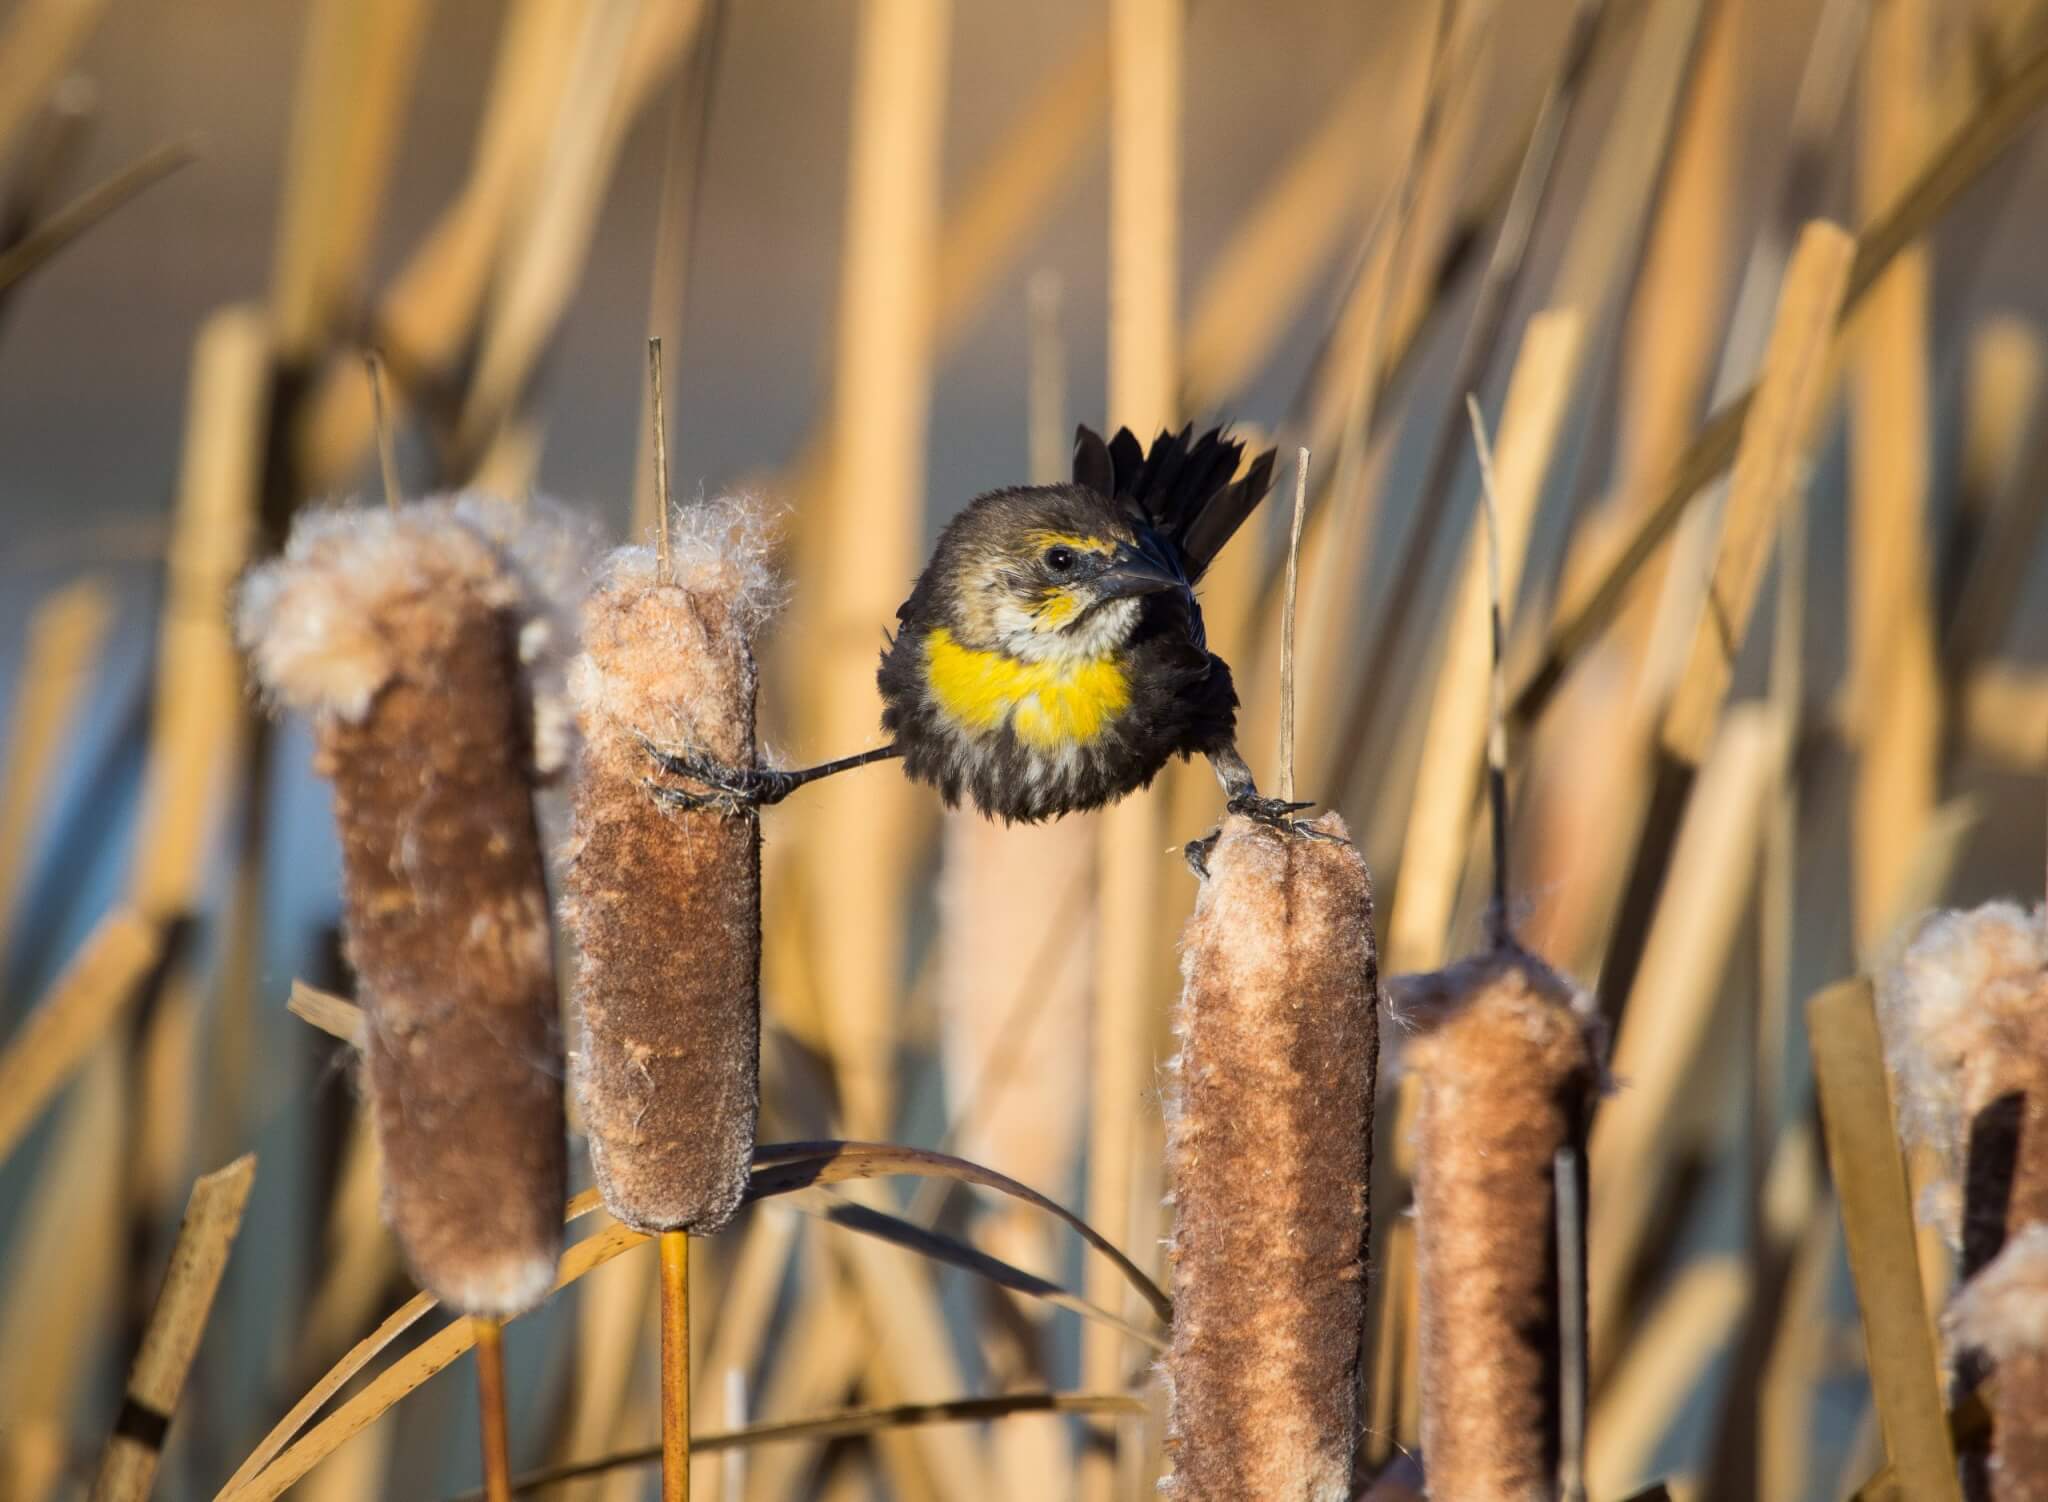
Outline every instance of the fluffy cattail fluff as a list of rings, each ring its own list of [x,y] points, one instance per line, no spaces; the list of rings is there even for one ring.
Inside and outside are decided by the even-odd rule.
[[[1959,1247],[1963,1285],[1952,1304],[1947,1324],[1959,1374],[1966,1383],[1994,1368],[1992,1454],[1965,1457],[1970,1480],[2001,1502],[2048,1502],[2048,921],[2009,902],[1994,902],[1972,911],[1936,913],[1924,922],[1877,986],[1878,1013],[1904,1138],[1930,1149],[1944,1170],[1921,1207]]]
[[[1992,1450],[1982,1475],[1995,1502],[2048,1502],[2048,1225],[2035,1223],[2015,1232],[1992,1261],[1973,1276],[1952,1301],[1944,1321],[1953,1343],[1990,1361],[1997,1375],[1989,1399],[1993,1417]]]
[[[611,1213],[639,1230],[713,1233],[734,1215],[748,1183],[758,1111],[760,909],[758,820],[717,810],[675,811],[649,796],[649,744],[743,768],[755,763],[753,634],[771,603],[764,535],[752,513],[735,502],[713,502],[679,512],[668,583],[658,579],[652,550],[618,551],[584,606],[583,650],[570,675],[583,738],[572,835],[565,868],[565,914],[577,953],[574,993],[582,1024],[574,1073],[598,1183]]]
[[[2013,902],[1993,902],[1970,912],[1939,912],[1926,919],[1876,986],[1877,1009],[1889,1067],[1894,1077],[1901,1133],[1909,1143],[1929,1147],[1947,1171],[1922,1208],[1960,1248],[1965,1278],[1994,1257],[2011,1229],[2048,1219],[2048,935],[2040,912],[2030,915]]]
[[[551,1286],[561,1233],[565,1172],[560,1050],[548,906],[532,802],[536,749],[560,720],[537,696],[529,672],[559,647],[540,565],[571,574],[576,530],[545,505],[515,509],[469,496],[402,509],[313,512],[300,520],[283,557],[251,575],[240,597],[240,634],[270,695],[314,716],[318,767],[332,782],[343,864],[347,948],[366,1014],[367,1081],[386,1167],[385,1212],[420,1283],[467,1314],[507,1317],[535,1305]]]
[[[1561,1147],[1582,1148],[1599,1071],[1595,1021],[1584,999],[1535,957],[1503,946],[1444,970],[1398,982],[1396,1017],[1417,1031],[1403,1043],[1403,1064],[1418,1080],[1415,1187],[1423,1457],[1432,1497],[1473,1502],[1526,1502],[1553,1497],[1561,1444],[1562,1370],[1553,1160]]]
[[[1170,1254],[1175,1312],[1168,1378],[1166,1495],[1192,1502],[1268,1497],[1337,1502],[1349,1497],[1360,1418],[1360,1342],[1364,1315],[1373,1098],[1378,1054],[1377,983],[1370,879],[1338,816],[1329,813],[1313,826],[1336,839],[1315,841],[1232,816],[1216,841],[1184,941],[1184,986],[1175,1021],[1181,1044],[1168,1120],[1168,1169],[1175,1220]]]

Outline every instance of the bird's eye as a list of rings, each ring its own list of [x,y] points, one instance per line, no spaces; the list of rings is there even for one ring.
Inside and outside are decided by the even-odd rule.
[[[1044,561],[1047,568],[1055,573],[1063,573],[1071,569],[1075,561],[1074,550],[1065,546],[1055,546],[1045,551]]]

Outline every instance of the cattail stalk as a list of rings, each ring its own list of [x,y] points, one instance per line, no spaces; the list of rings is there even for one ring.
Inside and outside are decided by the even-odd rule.
[[[348,955],[359,976],[367,1029],[367,1081],[386,1165],[385,1211],[418,1280],[454,1309],[493,1320],[528,1310],[550,1289],[561,1232],[565,1159],[551,930],[530,786],[536,749],[546,749],[520,667],[544,637],[539,588],[490,535],[506,525],[485,503],[456,501],[383,511],[317,513],[300,521],[284,559],[256,573],[242,592],[241,629],[258,673],[276,699],[315,713],[318,767],[332,779],[342,851]]]
[[[1417,1218],[1423,1447],[1433,1496],[1514,1501],[1553,1497],[1560,1458],[1564,1409],[1554,1170],[1560,1149],[1570,1148],[1580,1164],[1598,1067],[1590,1014],[1572,988],[1531,955],[1505,944],[1460,964],[1407,983],[1401,1009],[1421,1030],[1407,1046],[1406,1065],[1418,1081],[1415,1190]]]
[[[1365,1308],[1373,1097],[1378,1054],[1377,985],[1370,880],[1338,817],[1329,813],[1309,827],[1330,838],[1310,838],[1232,817],[1207,855],[1207,873],[1184,939],[1185,985],[1174,1022],[1182,1043],[1168,1128],[1169,1173],[1175,1216],[1171,1253],[1175,1317],[1170,1355],[1166,1494],[1183,1502],[1279,1497],[1335,1502],[1350,1496],[1360,1417],[1360,1355]]]

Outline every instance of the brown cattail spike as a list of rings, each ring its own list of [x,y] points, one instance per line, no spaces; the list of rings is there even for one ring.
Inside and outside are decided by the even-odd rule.
[[[1170,1356],[1166,1495],[1189,1502],[1272,1497],[1337,1502],[1349,1497],[1360,1417],[1360,1343],[1364,1317],[1373,1095],[1378,1053],[1376,964],[1369,876],[1335,813],[1307,826],[1331,838],[1315,839],[1232,816],[1207,855],[1207,873],[1184,939],[1185,985],[1175,1020],[1182,1043],[1168,1125],[1169,1179],[1176,1214],[1171,1254],[1175,1315]]]
[[[1420,1028],[1403,1055],[1420,1086],[1416,1133],[1416,1199],[1423,1451],[1432,1496],[1523,1502],[1555,1496],[1564,1410],[1553,1168],[1560,1148],[1572,1147],[1579,1163],[1598,1070],[1592,1021],[1573,989],[1529,954],[1504,945],[1442,972],[1405,980],[1397,986],[1402,1020]]]
[[[748,1182],[758,1107],[759,834],[756,820],[716,810],[672,811],[649,797],[650,745],[742,768],[755,763],[753,633],[765,613],[769,586],[763,538],[752,514],[734,503],[711,503],[679,512],[671,543],[672,583],[661,583],[648,549],[621,550],[584,606],[583,654],[571,675],[585,740],[565,880],[566,914],[578,951],[574,997],[582,1019],[575,1074],[598,1182],[611,1213],[639,1230],[715,1232],[735,1213]]]
[[[1966,1384],[1993,1370],[1991,1454],[1970,1457],[1996,1502],[2048,1502],[2048,909],[2029,913],[2011,902],[1993,902],[1971,911],[1941,912],[1927,918],[1877,987],[1878,1014],[1904,1139],[1931,1149],[1942,1170],[1922,1206],[1959,1247],[1962,1285],[1946,1317],[1958,1371]]]
[[[477,1316],[511,1316],[532,1307],[551,1288],[561,1230],[566,1165],[549,911],[532,805],[534,710],[520,660],[538,654],[547,636],[543,594],[492,536],[510,525],[485,502],[462,500],[386,511],[317,512],[298,523],[284,558],[252,576],[242,595],[241,628],[261,679],[280,701],[315,712],[319,767],[332,781],[343,858],[348,957],[358,974],[367,1027],[367,1078],[386,1166],[385,1210],[419,1281],[452,1307]],[[547,528],[551,515],[535,510],[529,524]]]

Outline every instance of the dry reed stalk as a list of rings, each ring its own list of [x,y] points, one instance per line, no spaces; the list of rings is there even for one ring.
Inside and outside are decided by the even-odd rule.
[[[1753,392],[1743,391],[1716,408],[1672,470],[1658,482],[1655,504],[1629,508],[1634,519],[1607,541],[1597,562],[1573,571],[1580,585],[1561,596],[1557,616],[1540,650],[1518,678],[1512,693],[1512,717],[1522,725],[1537,719],[1571,669],[1605,630],[1643,567],[1682,517],[1692,498],[1726,469],[1735,454]],[[1941,217],[1958,195],[2010,149],[2048,93],[2048,46],[2038,47],[1997,83],[1975,114],[1948,137],[1879,216],[1859,236],[1844,313],[1856,308],[1886,271]]]
[[[2033,331],[1999,321],[1982,330],[1973,346],[1957,512],[1943,564],[1943,667],[1950,682],[1997,652],[2009,632],[2048,507],[2048,487],[2042,484],[2043,467],[2048,464],[2048,444],[2036,430],[2028,454],[2028,427],[2034,420],[2043,356]]]
[[[1403,981],[1396,1016],[1420,1030],[1405,1043],[1404,1066],[1419,1082],[1415,1168],[1422,1443],[1433,1496],[1531,1500],[1551,1496],[1560,1457],[1563,1401],[1553,1166],[1559,1148],[1583,1150],[1586,1122],[1600,1074],[1595,1026],[1587,1001],[1535,957],[1504,945],[1441,971]]]
[[[0,158],[9,154],[18,134],[40,110],[67,73],[107,7],[107,0],[28,0],[14,8],[4,31],[0,31]]]
[[[1146,436],[1173,421],[1177,369],[1184,12],[1182,0],[1115,0],[1110,9],[1110,151],[1108,405],[1112,420]],[[1116,1244],[1133,1245],[1142,1116],[1152,1089],[1154,1007],[1158,979],[1148,944],[1107,942],[1097,946],[1088,1138],[1087,1218]],[[1160,795],[1140,792],[1109,808],[1099,820],[1096,932],[1100,935],[1150,935],[1158,926],[1163,870]],[[1079,1502],[1103,1502],[1120,1491],[1119,1468],[1131,1465],[1138,1449],[1133,1426],[1125,1423],[1109,1446],[1084,1440],[1077,1482]],[[1111,1330],[1090,1328],[1082,1333],[1082,1385],[1098,1391],[1122,1387],[1128,1346]],[[1092,1302],[1119,1309],[1124,1293],[1101,1267],[1090,1267],[1084,1287]]]
[[[1366,1296],[1372,1113],[1378,1054],[1377,983],[1369,877],[1337,814],[1327,814],[1310,826],[1328,839],[1304,839],[1232,816],[1206,859],[1208,870],[1183,945],[1186,984],[1174,1017],[1181,1044],[1168,1129],[1175,1319],[1165,1373],[1169,1387],[1164,1495],[1189,1499],[1288,1497],[1334,1502],[1350,1497],[1360,1419],[1360,1364]]]
[[[643,1339],[655,1301],[658,1270],[647,1258],[625,1258],[585,1279],[578,1291],[576,1327],[568,1405],[549,1451],[558,1462],[597,1453],[645,1432],[658,1431],[659,1412],[648,1411],[645,1424],[627,1432],[624,1421],[629,1414],[638,1419],[639,1378],[646,1364]],[[566,1487],[561,1495],[573,1502],[598,1502],[609,1494],[607,1484],[602,1480]]]
[[[1591,1350],[1595,1383],[1603,1381],[1627,1324],[1622,1300],[1668,1175],[1674,1144],[1669,1128],[1673,1103],[1693,1078],[1710,1041],[1722,997],[1721,979],[1754,892],[1766,801],[1777,775],[1788,730],[1767,707],[1745,705],[1727,713],[1677,833],[1669,872],[1620,1021],[1610,1067],[1627,1085],[1598,1112],[1591,1143],[1590,1279],[1594,1287],[1617,1291],[1595,1307]]]
[[[652,260],[646,330],[649,339],[663,341],[669,350],[681,350],[704,178],[707,168],[723,10],[715,3],[698,27],[690,51],[690,67],[678,69],[671,89]],[[667,498],[657,485],[651,436],[656,422],[651,380],[644,388],[631,502],[631,538],[645,538],[666,522]]]
[[[121,1193],[122,1157],[129,1119],[120,1043],[110,1038],[93,1052],[66,1101],[32,1189],[20,1204],[18,1231],[9,1248],[10,1278],[0,1310],[0,1388],[9,1394],[8,1423],[0,1435],[0,1495],[23,1502],[54,1498],[72,1463],[72,1428],[80,1393],[118,1311],[126,1207]]]
[[[1885,1448],[1906,1495],[1929,1502],[1960,1502],[1955,1456],[1940,1390],[1934,1332],[1924,1299],[1910,1205],[1869,981],[1855,979],[1829,988],[1807,1002],[1807,1020],[1829,1163],[1837,1193],[1857,1293],[1874,1409],[1882,1424]]]
[[[1849,235],[1825,221],[1814,221],[1803,230],[1788,269],[1777,316],[1734,467],[1713,570],[1664,721],[1661,746],[1676,761],[1697,766],[1711,737],[1734,674],[1735,658],[1761,590],[1766,565],[1780,533],[1782,512],[1802,504],[1814,446],[1828,391],[1827,350],[1845,292],[1854,245]]]
[[[263,447],[270,403],[271,349],[265,322],[254,309],[232,308],[209,317],[194,346],[184,445],[158,644],[154,702],[130,900],[147,916],[167,919],[192,912],[241,756],[246,697],[238,655],[222,607],[254,544]]]
[[[32,842],[55,789],[51,785],[58,749],[69,744],[113,622],[116,606],[107,579],[90,575],[51,593],[35,607],[21,651],[19,685],[8,719],[4,751],[0,751],[0,956],[8,952],[7,940],[28,870]]]
[[[1434,690],[1388,936],[1390,963],[1396,971],[1424,971],[1442,965],[1489,734],[1489,702],[1486,688],[1493,662],[1488,559],[1497,546],[1500,611],[1510,612],[1518,591],[1526,548],[1565,413],[1569,371],[1575,366],[1583,327],[1575,312],[1544,312],[1531,320],[1506,398],[1500,430],[1497,507],[1499,538],[1490,544],[1477,507],[1452,605],[1443,656],[1434,675]]]
[[[1391,329],[1404,308],[1419,303],[1411,283],[1445,225],[1442,213],[1464,155],[1445,128],[1457,79],[1454,55],[1459,8],[1448,0],[1435,8],[1425,39],[1427,61],[1412,135],[1395,183],[1368,236],[1364,260],[1336,318],[1306,427],[1311,449],[1335,455],[1324,499],[1307,523],[1302,550],[1310,621],[1297,671],[1307,702],[1332,716],[1347,697],[1346,681],[1355,675],[1358,584],[1377,514],[1377,492],[1364,484],[1371,467],[1368,446],[1384,380]],[[1256,745],[1276,731],[1280,663],[1279,596],[1273,596],[1260,618],[1258,669],[1248,677],[1242,735]],[[1309,735],[1311,781],[1320,788],[1336,738],[1326,731]]]
[[[1735,177],[1739,169],[1744,44],[1755,44],[1759,7],[1750,0],[1733,0],[1706,11],[1692,78],[1684,90],[1638,276],[1620,332],[1613,493],[1637,497],[1682,451],[1703,414],[1717,349],[1726,331],[1733,257]]]
[[[214,1502],[273,1502],[329,1456],[393,1409],[402,1399],[471,1350],[475,1344],[478,1319],[457,1319],[409,1350],[261,1467],[245,1466],[246,1478],[229,1482]],[[615,1222],[565,1249],[553,1287],[565,1287],[649,1239]],[[433,1306],[430,1301],[405,1311],[414,1320]]]
[[[18,284],[57,256],[62,250],[130,200],[195,160],[197,153],[190,144],[180,142],[154,148],[118,172],[48,215],[14,242],[0,249],[0,310],[4,310],[7,297]]]
[[[1993,663],[1972,674],[1963,686],[1962,731],[1966,747],[2008,771],[2037,774],[2048,769],[2048,673]]]
[[[133,999],[162,951],[163,927],[122,906],[101,918],[71,961],[51,985],[45,997],[33,1005],[0,1054],[0,1163],[5,1161],[51,1099],[86,1060],[96,1045],[107,1041],[120,1014]]]
[[[163,1445],[209,1316],[230,1251],[238,1233],[255,1172],[255,1156],[249,1154],[195,1182],[155,1304],[130,1371],[123,1403],[90,1495],[92,1502],[137,1502],[150,1495]]]
[[[1850,464],[1852,506],[1849,549],[1851,626],[1850,715],[1862,753],[1854,798],[1856,932],[1860,947],[1877,942],[1917,838],[1938,794],[1941,695],[1937,674],[1927,516],[1932,440],[1928,346],[1932,290],[1932,253],[1924,246],[1908,251],[1875,285],[1855,327]],[[1871,218],[1890,205],[1926,162],[1934,139],[1926,72],[1933,14],[1928,0],[1890,0],[1872,13],[1865,63],[1859,180],[1861,206]]]
[[[559,105],[581,11],[561,0],[514,0],[503,26],[467,181],[369,314],[377,342],[423,370],[443,369],[454,363],[472,332],[513,212],[528,187]],[[321,493],[339,484],[373,434],[374,420],[366,388],[338,363],[323,373],[306,401],[294,440],[298,467],[309,493]]]
[[[273,276],[273,322],[280,356],[289,363],[307,362],[340,325],[359,294],[429,9],[421,0],[324,0],[312,10],[300,65]]]
[[[418,1279],[463,1313],[493,1318],[524,1312],[553,1282],[565,1169],[552,944],[530,783],[536,769],[558,768],[566,748],[560,706],[543,701],[548,656],[560,648],[549,589],[576,566],[567,528],[546,512],[516,517],[496,502],[467,498],[386,511],[318,512],[299,522],[284,558],[251,576],[241,595],[241,632],[259,676],[275,699],[314,714],[319,767],[332,780],[342,849],[349,958],[362,981],[368,1024],[368,1081],[387,1169],[386,1214]]]
[[[744,503],[716,502],[681,512],[665,578],[653,551],[637,547],[616,552],[583,606],[582,649],[571,678],[583,737],[572,836],[564,862],[564,917],[576,949],[574,998],[582,1023],[575,1054],[576,1084],[598,1183],[611,1213],[639,1230],[714,1233],[731,1219],[747,1186],[759,1106],[759,835],[757,819],[710,810],[668,811],[647,795],[648,744],[744,767],[756,761],[754,635],[772,607],[775,589],[760,521]]]
[[[2046,362],[2041,337],[2029,324],[2012,315],[1997,315],[1972,332],[1970,340],[1957,477],[1956,516],[1952,524],[1952,541],[1944,554],[1942,620],[1946,636],[1962,602],[1958,596],[1978,548],[1992,537],[2001,510],[2017,500],[2010,492],[2020,477],[2030,431],[2035,425]]]
[[[949,7],[941,0],[869,0],[861,7],[833,400],[832,476],[827,503],[806,522],[816,547],[802,562],[815,564],[806,709],[805,738],[836,755],[874,743],[880,717],[874,674],[875,632],[893,616],[904,582],[915,574],[922,535],[923,459],[931,374],[930,299],[938,231],[939,171]],[[832,982],[824,1015],[847,1134],[858,1137],[885,1137],[894,1112],[893,1060],[903,963],[912,802],[910,787],[899,776],[876,774],[830,779],[814,790],[805,847],[813,955]],[[873,863],[861,881],[843,880],[850,851]]]
[[[480,335],[475,370],[458,418],[458,447],[476,453],[515,408],[569,300],[586,256],[613,167],[634,116],[701,24],[704,0],[682,0],[643,6],[632,0],[608,0],[585,11],[561,97],[561,110],[507,235],[502,268],[493,281]]]
[[[1108,93],[1109,55],[1106,34],[1092,34],[1044,82],[969,177],[940,226],[928,312],[933,360],[942,360],[953,351],[986,298],[1073,179],[1080,158],[1102,127]],[[773,490],[803,499],[821,494],[836,466],[830,411],[812,428],[796,458],[786,465]],[[801,530],[793,540],[803,574],[819,566],[809,562],[814,544]],[[1062,434],[1062,454],[1071,435]]]
[[[1637,1327],[1636,1335],[1593,1411],[1586,1460],[1587,1490],[1593,1497],[1625,1497],[1652,1480],[1651,1465],[1679,1413],[1698,1396],[1702,1379],[1741,1322],[1752,1295],[1753,1271],[1734,1255],[1701,1256],[1678,1271]]]
[[[1758,1502],[1799,1502],[1807,1496],[1814,1438],[1810,1406],[1822,1380],[1828,1357],[1826,1303],[1839,1257],[1839,1220],[1830,1201],[1821,1200],[1799,1241],[1790,1269],[1775,1337],[1761,1374],[1756,1427],[1756,1481]]]
[[[1344,235],[1356,226],[1361,206],[1398,168],[1374,138],[1389,94],[1401,86],[1402,47],[1372,46],[1320,123],[1295,148],[1259,199],[1238,221],[1193,297],[1182,342],[1178,407],[1186,412],[1204,412],[1235,396],[1264,363],[1319,279]]]

